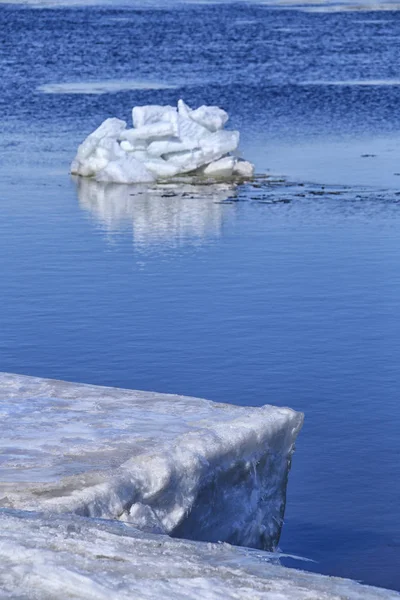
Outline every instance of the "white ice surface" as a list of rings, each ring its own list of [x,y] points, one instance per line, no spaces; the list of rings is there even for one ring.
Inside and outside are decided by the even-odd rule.
[[[178,175],[201,171],[205,167],[210,166],[209,176],[215,175],[220,178],[252,178],[254,171],[254,166],[246,162],[246,169],[241,168],[238,159],[231,154],[236,152],[239,142],[239,132],[223,130],[229,115],[217,106],[201,106],[194,111],[180,99],[177,107],[153,105],[133,107],[132,112],[133,128],[126,128],[126,123],[117,119],[108,119],[79,146],[76,156],[71,165],[71,174],[88,177],[101,181],[132,184],[169,179]],[[231,168],[215,169],[211,165],[222,159],[230,160]]]
[[[0,595],[1,599],[40,600],[68,599],[75,600],[173,600],[398,600],[400,595],[391,591],[363,586],[353,581],[317,575],[279,566],[277,559],[268,553],[234,547],[227,544],[215,544],[173,539],[166,536],[144,533],[124,523],[84,518],[73,515],[43,515],[2,509],[0,513]]]
[[[392,11],[400,9],[400,3],[396,0],[342,0],[338,2],[326,2],[323,0],[249,0],[250,3],[259,4],[269,6],[277,6],[296,9],[301,8],[319,12],[364,11],[370,12],[375,11]],[[34,7],[45,7],[58,8],[64,6],[87,6],[94,5],[131,6],[132,0],[98,0],[0,0],[0,4],[8,4],[26,5]],[[136,5],[139,8],[151,8],[164,9],[172,7],[179,7],[186,4],[206,4],[211,0],[137,0]],[[232,0],[213,0],[214,3],[228,4]]]
[[[302,424],[302,415],[289,409],[269,406],[254,408],[217,404],[200,399],[47,380],[0,373],[0,555],[0,598],[26,600],[74,599],[79,600],[172,599],[233,600],[398,600],[399,593],[363,586],[351,581],[312,574],[279,566],[276,554],[198,540],[220,539],[261,546],[270,545],[279,528],[276,523],[282,515],[288,468],[295,439]],[[193,537],[196,541],[167,537],[165,531],[183,538]]]
[[[235,158],[228,156],[208,164],[204,169],[204,173],[206,176],[219,177],[231,177],[235,166]]]
[[[96,95],[108,93],[114,93],[122,91],[135,90],[151,90],[174,89],[180,86],[177,84],[171,84],[153,81],[148,81],[126,80],[123,79],[119,80],[114,80],[78,82],[51,83],[42,85],[38,87],[38,91],[48,94],[92,94]]]
[[[302,423],[302,415],[290,409],[267,406],[256,408],[231,406],[193,398],[61,382],[2,373],[0,382],[0,506],[18,509],[73,513],[86,516],[125,520],[143,529],[208,541],[227,541],[240,545],[273,548],[279,536],[284,511],[287,477],[295,440]]]

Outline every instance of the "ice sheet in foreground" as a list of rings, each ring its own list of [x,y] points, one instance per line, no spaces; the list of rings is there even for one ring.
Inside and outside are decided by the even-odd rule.
[[[150,183],[175,177],[183,174],[196,173],[210,179],[250,179],[254,173],[254,166],[231,155],[237,150],[239,142],[239,132],[224,130],[229,115],[217,106],[202,106],[193,110],[180,99],[177,107],[153,105],[137,106],[132,109],[132,119],[133,127],[127,129],[127,123],[117,118],[108,118],[82,142],[71,165],[71,174],[80,176],[93,178],[97,181],[130,184],[135,183]]]
[[[267,406],[256,408],[227,405],[185,397],[69,383],[0,373],[0,507],[68,513],[127,521],[144,530],[167,533],[181,537],[210,541],[228,541],[235,544],[270,549],[274,547],[279,537],[284,512],[287,478],[295,441],[303,420],[303,415],[290,409]]]
[[[158,600],[162,598],[178,600],[364,600],[398,600],[400,595],[391,591],[363,586],[353,581],[308,573],[279,566],[275,557],[263,552],[219,544],[172,539],[166,536],[141,532],[126,524],[67,515],[46,516],[2,509],[0,513],[0,598],[14,598],[50,600],[65,598],[76,600],[133,600]]]

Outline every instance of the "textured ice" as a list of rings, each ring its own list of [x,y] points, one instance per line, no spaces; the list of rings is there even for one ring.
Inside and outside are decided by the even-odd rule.
[[[2,509],[0,513],[0,596],[5,599],[50,600],[65,598],[76,600],[133,600],[158,600],[162,598],[180,600],[398,600],[400,595],[395,592],[364,586],[349,580],[322,576],[282,567],[274,557],[268,553],[218,544],[186,541],[142,532],[124,523],[84,518],[73,515],[44,515]]]
[[[202,106],[193,110],[180,99],[177,107],[153,105],[133,107],[132,112],[133,128],[127,128],[125,122],[118,119],[108,119],[79,146],[77,154],[71,165],[71,174],[93,178],[98,181],[132,184],[163,180],[183,174],[197,173],[212,178],[225,178],[248,179],[253,176],[254,168],[252,164],[238,159],[234,156],[239,144],[239,132],[223,130],[229,115],[217,106]],[[225,159],[224,168],[219,168],[221,159]]]
[[[302,423],[302,415],[288,408],[266,406],[255,408],[226,405],[193,398],[64,382],[0,373],[0,597],[5,599],[46,600],[61,598],[103,600],[137,598],[152,600],[163,598],[185,599],[280,600],[398,600],[399,593],[363,586],[355,582],[312,574],[279,566],[279,555],[213,542],[219,540],[263,548],[273,547],[279,533],[284,506],[286,483],[295,440]]]
[[[209,541],[227,541],[237,544],[269,549],[274,547],[279,537],[285,503],[286,483],[295,440],[302,423],[302,415],[290,409],[266,406],[260,408],[238,407],[191,398],[92,386],[4,374],[0,378],[1,421],[0,428],[0,506],[18,509],[71,513],[87,516],[124,520],[144,529]]]

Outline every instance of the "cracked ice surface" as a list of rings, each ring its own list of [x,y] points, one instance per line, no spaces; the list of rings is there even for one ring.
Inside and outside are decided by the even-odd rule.
[[[277,543],[283,518],[287,478],[295,441],[304,417],[291,409],[268,406],[257,408],[234,406],[185,397],[55,381],[0,373],[0,506],[9,508],[83,515],[127,521],[142,529],[206,541],[228,541],[235,544],[270,549]]]
[[[354,581],[312,574],[279,566],[277,559],[268,553],[224,545],[172,539],[166,536],[144,533],[124,523],[83,518],[73,515],[44,515],[1,509],[0,514],[0,597],[6,599],[13,598],[51,600],[55,598],[69,598],[75,600],[89,600],[130,599],[153,600],[172,597],[176,600],[231,600],[398,600],[400,595],[395,592],[360,585]]]
[[[239,144],[239,131],[224,130],[229,115],[217,106],[202,106],[193,110],[180,99],[177,107],[152,105],[134,107],[132,111],[133,128],[127,128],[127,123],[117,118],[108,118],[82,142],[71,165],[71,174],[86,177],[91,177],[98,181],[130,184],[135,183],[150,183],[189,173],[197,173],[207,178],[218,179],[234,178],[247,179],[253,177],[254,169],[252,164],[232,156]]]

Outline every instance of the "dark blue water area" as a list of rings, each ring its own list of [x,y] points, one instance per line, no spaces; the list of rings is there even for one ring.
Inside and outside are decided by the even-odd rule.
[[[399,475],[400,303],[400,73],[398,52],[400,12],[348,12],[316,13],[242,4],[168,7],[161,9],[99,7],[48,10],[0,5],[0,340],[0,370],[46,377],[190,395],[243,405],[285,404],[305,413],[305,424],[299,438],[289,482],[286,518],[279,548],[314,560],[301,568],[359,579],[367,583],[400,589],[400,479]],[[99,189],[77,183],[68,176],[68,166],[80,141],[108,115],[128,119],[132,105],[176,102],[180,96],[194,107],[203,103],[223,105],[231,115],[230,126],[242,131],[241,154],[255,162],[258,171],[272,177],[234,191],[222,186],[172,195],[149,191],[140,195],[125,187]],[[117,92],[86,93],[111,79]],[[71,93],[78,83],[87,86],[81,93]]]

